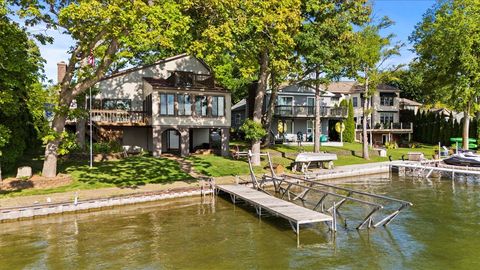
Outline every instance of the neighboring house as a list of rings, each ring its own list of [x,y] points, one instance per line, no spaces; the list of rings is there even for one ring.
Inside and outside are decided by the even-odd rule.
[[[102,79],[95,87],[100,91],[93,98],[92,119],[98,136],[105,136],[109,134],[115,134],[117,140],[126,146],[138,146],[152,152],[155,157],[166,152],[176,153],[185,156],[199,148],[214,148],[223,155],[228,155],[229,131],[231,123],[231,93],[216,84],[211,70],[202,60],[183,54],[161,60],[153,64],[128,69],[111,75]],[[59,64],[59,77],[66,66]]]
[[[275,110],[272,122],[272,129],[268,132],[279,140],[296,141],[298,131],[303,134],[302,141],[312,141],[314,136],[315,108],[315,89],[298,84],[294,84],[283,87],[279,91],[275,106]],[[321,134],[329,135],[330,139],[337,140],[338,135],[334,130],[335,123],[342,120],[347,116],[347,109],[339,107],[340,97],[327,91],[323,91],[321,98]],[[250,104],[244,99],[232,107],[233,127],[238,128],[247,117],[248,108]],[[268,91],[264,101],[264,113],[269,102],[271,94]]]
[[[413,132],[413,127],[412,123],[400,123],[400,89],[388,85],[382,84],[378,86],[375,95],[371,97],[372,111],[371,117],[368,119],[368,131],[369,137],[372,136],[374,144],[381,145],[390,141],[410,140]],[[354,117],[356,124],[356,140],[361,141],[361,137],[363,113],[363,97],[364,87],[358,83],[353,81],[346,82],[336,82],[329,84],[328,91],[340,95],[344,98],[351,99],[354,107]]]
[[[413,111],[414,114],[418,114],[417,113],[423,105],[424,104],[405,98],[399,98],[399,109],[400,111],[405,110]]]

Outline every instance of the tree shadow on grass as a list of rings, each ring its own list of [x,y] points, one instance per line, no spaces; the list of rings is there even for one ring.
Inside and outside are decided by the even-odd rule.
[[[96,163],[92,169],[87,165],[70,165],[65,171],[73,175],[78,181],[90,184],[103,183],[108,184],[112,184],[119,187],[134,187],[144,185],[150,183],[160,183],[164,184],[182,180],[194,180],[191,176],[181,170],[179,164],[171,160],[160,158],[156,158],[145,156],[130,157],[117,161],[102,162]]]

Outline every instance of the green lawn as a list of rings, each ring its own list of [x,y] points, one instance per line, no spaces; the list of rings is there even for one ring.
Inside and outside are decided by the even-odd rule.
[[[60,161],[58,165],[58,171],[72,176],[73,181],[70,185],[47,189],[28,189],[17,191],[0,191],[0,198],[14,196],[46,194],[84,189],[95,189],[105,187],[133,187],[150,183],[168,183],[181,180],[193,180],[190,175],[182,171],[177,162],[163,158],[155,158],[148,156],[136,156],[117,161],[96,162],[91,170],[87,161]],[[192,156],[187,159],[193,163],[194,169],[199,173],[213,177],[233,175],[249,175],[248,163],[244,160],[236,160],[213,155],[202,155],[200,156]],[[388,158],[382,158],[372,152],[370,160],[364,160],[361,156],[361,143],[345,143],[343,147],[321,147],[321,150],[337,154],[338,159],[335,163],[336,166],[375,162],[388,161]],[[302,151],[313,151],[313,146],[307,146],[300,148],[296,146],[276,145],[261,151],[270,151],[273,163],[280,164],[289,169],[295,158],[295,153]],[[402,148],[387,150],[387,155],[391,155],[393,159],[400,159],[409,152],[423,152],[427,158],[431,158],[437,146],[424,145],[417,148]],[[30,163],[26,160],[23,164],[31,166],[36,174],[40,172],[42,159],[31,159]],[[268,172],[264,168],[267,164],[266,158],[262,158],[262,166],[254,168],[256,173]],[[240,145],[242,150],[247,147],[245,143],[239,143],[234,145]]]
[[[366,160],[361,157],[362,153],[362,145],[359,143],[344,143],[343,147],[322,146],[321,151],[338,154],[338,159],[335,163],[336,166],[359,164],[375,162],[388,161],[388,157],[385,158],[379,157],[376,151],[370,150],[370,160]],[[387,150],[387,156],[391,156],[393,160],[398,160],[402,158],[402,154],[407,159],[407,152],[423,152],[426,158],[431,158],[437,146],[425,145],[421,145],[420,147],[414,148],[400,148]],[[275,145],[261,151],[279,152],[287,154],[289,156],[302,151],[310,152],[313,151],[313,146],[309,145],[300,147],[296,146],[282,145]],[[286,164],[286,161],[282,162]]]
[[[148,183],[168,183],[181,180],[193,180],[191,176],[181,170],[177,162],[168,159],[145,156],[137,156],[135,157],[130,157],[117,161],[95,162],[93,169],[88,166],[86,161],[68,161],[59,163],[59,173],[65,173],[71,175],[74,181],[71,184],[55,188],[43,189],[28,189],[17,191],[0,191],[0,197],[27,195],[35,195],[55,193],[83,189],[95,189],[105,187],[133,187],[147,184]]]
[[[213,177],[233,175],[245,175],[249,174],[249,168],[247,160],[236,160],[219,156],[213,155],[196,155],[188,158],[193,164],[195,170],[199,173],[209,176]],[[259,167],[255,168],[255,172],[260,173],[264,171]]]

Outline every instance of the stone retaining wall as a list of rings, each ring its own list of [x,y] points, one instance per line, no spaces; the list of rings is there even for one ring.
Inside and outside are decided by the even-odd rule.
[[[40,216],[45,216],[58,214],[94,210],[94,209],[98,210],[104,208],[109,208],[117,206],[156,201],[160,200],[191,196],[211,194],[212,190],[195,189],[181,192],[161,191],[157,193],[138,194],[127,196],[122,196],[109,198],[80,201],[76,203],[72,202],[56,203],[28,206],[27,207],[9,208],[0,209],[0,222],[33,218]]]

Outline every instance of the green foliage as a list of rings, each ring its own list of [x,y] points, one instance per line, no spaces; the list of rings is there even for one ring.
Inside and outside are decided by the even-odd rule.
[[[10,20],[7,14],[7,9],[4,1],[0,1],[0,8],[0,127],[0,161],[5,169],[11,169],[23,154],[27,151],[32,151],[40,145],[38,140],[39,134],[47,124],[43,116],[44,99],[42,97],[44,90],[39,82],[41,78],[40,72],[43,64],[43,60],[40,56],[39,50],[33,41],[29,39],[25,31],[16,23]]]
[[[441,102],[458,111],[463,111],[469,116],[480,108],[477,101],[480,96],[480,42],[480,6],[477,0],[446,0],[440,2],[424,14],[423,20],[416,27],[414,32],[410,38],[414,45],[414,49],[419,58],[412,65],[422,77],[422,84],[421,88],[430,103]],[[463,137],[470,137],[467,130]],[[455,128],[456,137],[459,129]]]
[[[250,119],[247,119],[240,128],[241,131],[245,134],[244,138],[254,143],[259,141],[268,134],[261,124]]]
[[[397,143],[394,141],[392,142],[386,142],[384,145],[386,149],[397,149],[398,147]]]
[[[77,144],[76,135],[73,133],[64,131],[61,135],[61,142],[59,146],[58,153],[60,155],[65,155],[71,153],[72,151],[79,150],[79,145]]]
[[[117,153],[122,151],[122,146],[119,142],[115,141],[110,141],[108,142],[98,142],[93,144],[93,152],[97,154],[104,154]]]
[[[192,8],[191,13],[196,25],[193,36],[194,40],[190,49],[192,53],[203,59],[212,66],[218,79],[223,84],[234,89],[234,101],[245,97],[248,84],[259,79],[263,60],[269,62],[264,72],[274,71],[276,80],[281,81],[295,67],[293,63],[295,59],[295,42],[294,37],[298,32],[303,21],[300,12],[301,0],[267,0],[223,1],[207,0],[197,2]],[[264,59],[261,55],[267,55]]]
[[[351,98],[348,103],[348,116],[345,123],[345,130],[343,134],[343,138],[345,142],[349,142],[350,143],[354,142],[355,138],[355,131],[354,112],[353,102]]]

